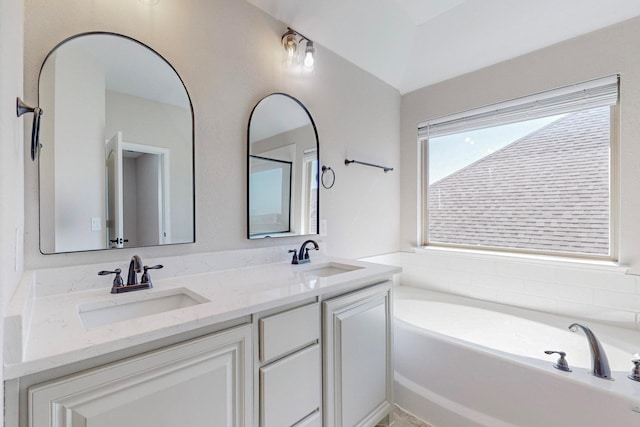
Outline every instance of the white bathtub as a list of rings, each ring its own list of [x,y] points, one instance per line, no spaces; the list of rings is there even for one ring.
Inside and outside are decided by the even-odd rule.
[[[395,341],[395,400],[399,406],[437,427],[489,426],[548,427],[558,426],[577,427],[603,426],[610,427],[640,426],[640,384],[626,378],[632,368],[631,355],[640,351],[640,332],[480,301],[401,286],[394,289]],[[591,363],[587,339],[582,332],[572,333],[567,328],[575,320],[590,327],[603,344],[609,360],[614,381],[603,380],[590,375]],[[545,355],[544,350],[564,350],[573,372],[562,372],[552,367],[558,355]]]

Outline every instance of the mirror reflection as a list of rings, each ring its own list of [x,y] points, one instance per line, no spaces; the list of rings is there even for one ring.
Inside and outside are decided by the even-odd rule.
[[[40,246],[43,254],[194,242],[193,117],[191,103],[183,82],[170,64],[150,48],[128,37],[107,33],[87,33],[65,40],[49,53],[42,66],[39,82],[39,104],[44,112],[41,123],[39,170],[40,198]]]
[[[263,98],[255,107],[249,121],[248,144],[248,235],[250,239],[318,234],[319,202],[318,163],[318,141],[316,128],[312,118],[308,111],[300,101],[286,94],[276,93]]]

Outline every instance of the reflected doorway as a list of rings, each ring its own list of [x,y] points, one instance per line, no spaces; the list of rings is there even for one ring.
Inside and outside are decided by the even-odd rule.
[[[146,145],[123,142],[122,135],[120,132],[106,144],[107,222],[108,245],[112,248],[119,248],[149,246],[170,243],[170,199],[168,178],[170,174],[169,168],[170,162],[168,149]]]

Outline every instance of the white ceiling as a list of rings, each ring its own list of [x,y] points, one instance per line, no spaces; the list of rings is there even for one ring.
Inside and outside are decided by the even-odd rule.
[[[640,1],[636,0],[246,0],[270,15],[381,79],[404,93],[503,61],[582,34],[640,15]]]

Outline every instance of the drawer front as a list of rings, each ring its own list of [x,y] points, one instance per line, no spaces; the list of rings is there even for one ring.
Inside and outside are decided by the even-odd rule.
[[[319,346],[317,344],[260,369],[260,427],[288,427],[305,420],[307,416],[321,409],[321,359]],[[308,425],[304,423],[300,425]]]
[[[260,339],[260,362],[265,363],[279,357],[317,341],[320,334],[320,319],[319,304],[315,303],[260,319],[259,323]]]

